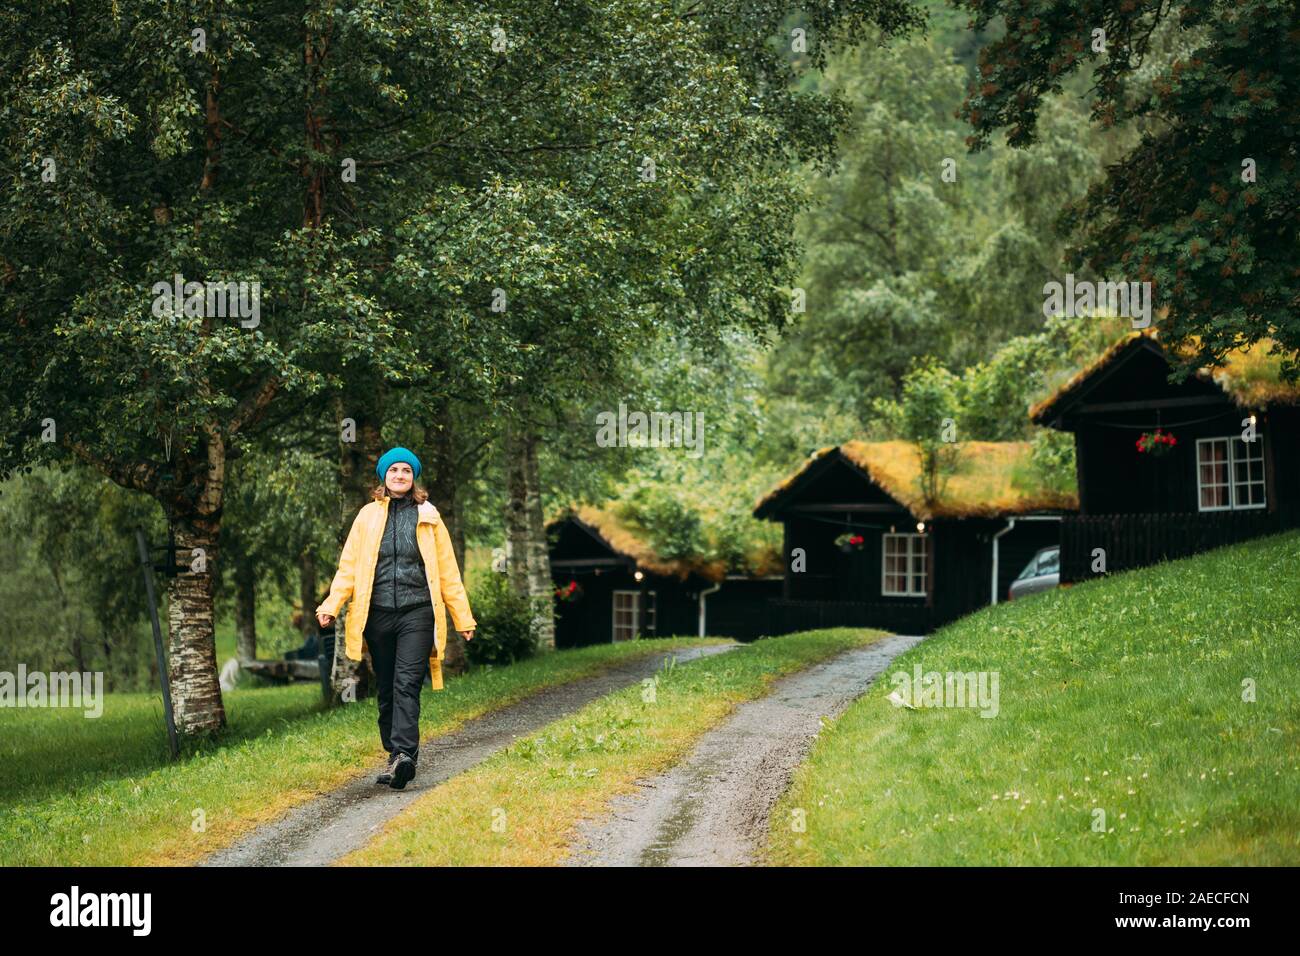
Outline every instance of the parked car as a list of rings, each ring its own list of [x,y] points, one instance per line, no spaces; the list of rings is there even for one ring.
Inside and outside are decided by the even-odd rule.
[[[1049,546],[1039,550],[1011,584],[1008,591],[1007,599],[1012,600],[1019,597],[1051,589],[1059,586],[1060,554],[1060,546]]]

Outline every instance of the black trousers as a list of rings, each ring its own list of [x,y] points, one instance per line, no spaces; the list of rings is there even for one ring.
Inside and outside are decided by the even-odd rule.
[[[391,755],[400,751],[418,762],[420,694],[435,640],[435,628],[432,604],[427,603],[396,610],[371,605],[363,634],[370,649],[378,680],[378,722],[382,744]]]

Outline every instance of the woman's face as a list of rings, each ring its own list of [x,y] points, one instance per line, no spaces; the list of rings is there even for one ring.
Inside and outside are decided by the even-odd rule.
[[[411,490],[414,481],[413,470],[410,464],[403,462],[397,462],[390,466],[386,473],[385,484],[391,496],[402,497]]]

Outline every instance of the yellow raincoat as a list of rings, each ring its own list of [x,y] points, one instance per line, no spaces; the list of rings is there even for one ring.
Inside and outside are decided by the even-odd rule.
[[[362,660],[363,634],[368,615],[374,575],[390,499],[386,496],[362,507],[354,520],[343,549],[329,595],[315,611],[337,617],[344,604],[352,599],[352,608],[346,619],[345,636],[346,656],[353,660]],[[472,631],[476,626],[454,554],[450,535],[435,506],[426,500],[419,505],[416,538],[426,572],[436,625],[434,653],[430,657],[432,689],[443,689],[441,662],[445,655],[446,637],[446,610],[450,610],[457,631]]]

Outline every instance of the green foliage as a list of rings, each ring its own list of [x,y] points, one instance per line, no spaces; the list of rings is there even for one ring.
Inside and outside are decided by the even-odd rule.
[[[1066,493],[1077,491],[1077,480],[1074,434],[1051,429],[1034,429],[1030,465],[1033,475],[1033,484],[1055,492]]]
[[[833,176],[813,179],[814,208],[800,222],[807,249],[799,285],[807,292],[807,307],[774,353],[768,377],[770,391],[799,400],[791,420],[850,415],[859,431],[869,424],[879,398],[897,398],[912,361],[930,354],[952,369],[987,361],[1010,339],[1042,330],[1042,284],[1060,274],[1065,238],[1055,225],[1062,204],[1082,195],[1116,134],[1079,138],[1086,118],[1066,103],[1054,103],[1042,141],[1031,150],[993,149],[986,155],[966,156],[961,142],[967,127],[955,117],[968,76],[959,58],[969,55],[972,36],[942,21],[928,39],[912,38],[862,48],[832,62],[825,85],[843,96],[851,111],[841,167]],[[826,429],[814,444],[829,444],[848,436]]]
[[[478,625],[473,638],[466,645],[469,660],[475,665],[506,665],[532,656],[536,649],[531,629],[532,613],[530,601],[527,597],[516,593],[510,588],[505,575],[496,573],[486,573],[478,576],[470,598]]]
[[[620,518],[641,537],[650,541],[656,554],[667,560],[690,559],[705,552],[707,547],[700,515],[692,507],[675,496],[672,488],[658,482],[641,481],[625,486],[625,496],[620,498],[617,510]]]
[[[946,478],[953,472],[958,456],[956,420],[961,406],[961,379],[940,364],[937,358],[927,357],[916,362],[903,381],[902,394],[898,400],[877,400],[875,409],[891,437],[907,439],[916,445],[921,457],[920,490],[927,501],[934,501],[941,495]]]
[[[831,64],[825,86],[843,97],[850,110],[842,170],[811,180],[815,207],[801,222],[807,253],[798,286],[806,292],[806,307],[773,359],[772,374],[778,386],[797,392],[813,407],[834,403],[865,421],[873,398],[889,395],[922,344],[942,355],[950,345],[949,330],[938,301],[937,284],[967,238],[960,225],[962,185],[940,183],[940,159],[959,154],[960,140],[951,114],[963,84],[963,72],[927,41],[914,38],[888,46],[869,44]]]
[[[590,447],[599,406],[574,414],[570,440],[547,445],[544,472],[552,486],[549,500],[565,504],[583,502],[616,509],[619,518],[660,556],[724,562],[733,571],[755,570],[780,543],[780,527],[751,518],[752,505],[788,470],[791,458],[807,452],[789,439],[794,430],[764,390],[759,371],[763,349],[752,337],[737,333],[723,336],[708,348],[668,335],[640,359],[632,393],[609,396],[607,408],[614,411],[621,400],[631,410],[679,411],[701,426],[697,450],[681,447]]]
[[[923,444],[941,443],[945,427],[954,424],[961,406],[962,380],[941,364],[937,357],[918,358],[903,381],[901,398],[897,401],[881,400],[875,404],[875,411],[890,435]]]
[[[995,353],[990,360],[967,369],[962,378],[960,392],[959,432],[964,439],[995,441],[1019,440],[1026,437],[1031,428],[1027,413],[1032,399],[1043,390],[1046,371],[1063,360],[1057,344],[1044,334],[1014,338]]]
[[[932,357],[917,361],[903,380],[900,398],[875,402],[878,438],[903,438],[915,442],[922,457],[922,491],[932,498],[955,466],[956,455],[952,441],[1033,441],[1027,483],[1061,492],[1072,491],[1076,480],[1073,435],[1033,427],[1028,418],[1029,406],[1044,395],[1049,388],[1097,353],[1112,335],[1113,323],[1057,319],[1050,320],[1045,332],[1011,339],[986,362],[976,363],[957,376]]]
[[[1142,136],[1069,211],[1068,226],[1082,231],[1077,255],[1110,278],[1153,282],[1156,304],[1170,310],[1162,328],[1171,343],[1197,346],[1197,364],[1219,361],[1228,349],[1271,337],[1286,358],[1286,372],[1295,377],[1300,346],[1300,273],[1294,268],[1300,243],[1296,146],[1300,139],[1300,8],[1291,0],[1091,0],[958,0],[978,29],[1004,18],[1007,31],[981,50],[979,78],[973,80],[963,110],[975,131],[969,143],[981,150],[1001,128],[1013,146],[1027,146],[1044,132],[1040,117],[1047,98],[1073,73],[1092,67],[1091,118],[1103,129],[1127,123],[1141,127]],[[1096,46],[1096,29],[1105,30],[1105,50]]]
[[[729,329],[778,327],[798,250],[788,222],[807,203],[793,170],[800,161],[827,162],[843,113],[832,97],[793,88],[783,6],[759,0],[679,10],[655,0],[561,3],[400,0],[339,5],[256,0],[181,5],[122,0],[111,5],[67,3],[58,16],[31,4],[0,10],[0,345],[10,374],[0,377],[0,478],[31,462],[79,460],[159,501],[180,525],[198,525],[215,547],[223,515],[240,523],[228,543],[232,560],[258,561],[275,578],[322,532],[313,519],[290,529],[278,517],[336,511],[321,500],[300,507],[260,481],[263,464],[227,469],[256,446],[273,457],[302,437],[307,456],[334,464],[339,420],[395,391],[415,406],[473,405],[495,423],[515,418],[540,431],[558,409],[624,384],[635,356],[668,333],[705,345]],[[888,35],[920,24],[909,0],[811,0],[802,11],[815,43],[802,63],[818,68],[830,50],[857,42],[871,26]],[[232,316],[165,314],[154,287],[179,275],[187,282],[247,281],[260,284],[260,322],[245,327]],[[207,640],[203,608],[179,623],[187,643]],[[475,437],[450,455],[464,462],[482,446]],[[39,440],[46,419],[57,425],[57,442]],[[190,45],[196,23],[205,30],[205,48]]]
[[[258,603],[279,604],[268,597],[282,597],[286,609],[299,601],[300,556],[309,552],[321,559],[317,564],[318,575],[323,575],[338,555],[336,536],[338,523],[337,494],[334,485],[337,466],[303,450],[292,448],[258,447],[238,457],[229,470],[220,555],[217,570],[221,584],[218,606],[223,611],[234,604],[237,572],[254,574]],[[259,652],[274,656],[301,643],[301,634],[290,628],[290,614],[269,633],[258,632]],[[317,581],[317,592],[327,589],[327,579]]]
[[[956,426],[948,432],[956,441],[1011,441],[1031,439],[1038,433],[1027,418],[1030,406],[1103,351],[1123,332],[1122,324],[1107,318],[1070,319],[1058,317],[1049,320],[1043,332],[1011,339],[987,360],[968,367],[958,376],[943,367],[935,356],[917,360],[902,382],[901,396],[896,400],[878,400],[873,407],[879,418],[875,438],[899,437],[922,443],[941,441],[944,420],[951,420]]]
[[[142,526],[152,547],[166,542],[158,507],[143,496],[121,489],[88,469],[73,467],[39,467],[6,481],[0,494],[0,601],[6,610],[0,617],[0,670],[13,671],[21,661],[31,670],[103,671],[106,689],[137,689],[148,686],[155,654],[147,636],[147,607],[135,536],[136,525]]]
[[[753,519],[751,513],[755,501],[777,479],[770,471],[755,471],[742,453],[717,451],[711,460],[682,459],[650,463],[633,470],[625,480],[615,486],[612,505],[623,524],[663,559],[705,562],[721,561],[734,573],[765,570],[765,562],[780,544],[780,527]]]

